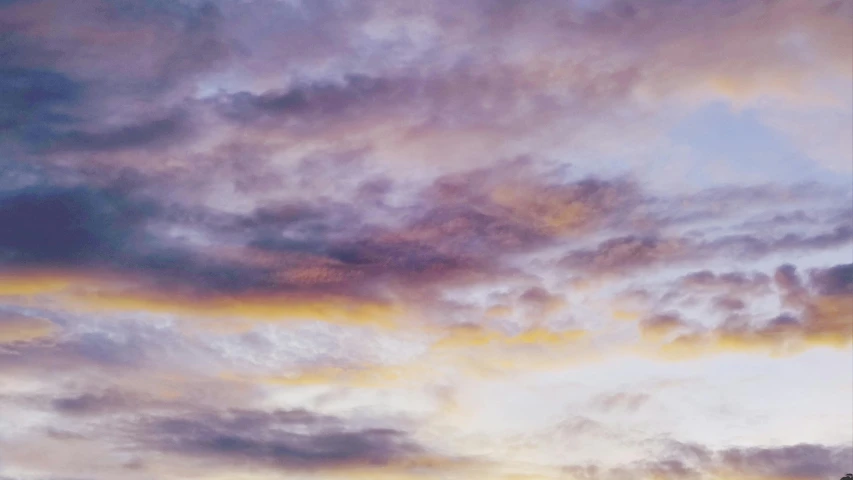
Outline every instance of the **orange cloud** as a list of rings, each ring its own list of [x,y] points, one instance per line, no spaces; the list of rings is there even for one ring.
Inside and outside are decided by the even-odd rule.
[[[74,275],[51,272],[14,272],[10,273],[0,274],[0,297],[5,296],[15,297],[16,296],[31,296],[60,291],[66,289],[75,283]]]
[[[51,322],[41,318],[12,314],[8,314],[0,312],[0,344],[8,343],[26,342],[48,337],[56,333],[56,326]]]
[[[315,298],[268,295],[255,295],[203,298],[172,298],[159,294],[141,295],[132,293],[124,295],[117,293],[98,293],[89,295],[77,296],[66,299],[69,305],[83,310],[98,311],[142,311],[150,313],[171,314],[208,319],[214,322],[221,319],[240,319],[248,321],[273,322],[296,320],[306,320],[348,325],[371,325],[393,328],[396,318],[402,314],[401,309],[391,304],[336,296],[322,296]],[[247,325],[233,324],[239,330]]]
[[[142,285],[133,278],[99,272],[57,272],[40,271],[0,275],[0,296],[7,297],[6,301],[32,302],[34,297],[44,297],[68,308],[89,312],[106,311],[134,311],[206,318],[214,322],[220,319],[231,318],[258,321],[310,320],[344,324],[371,325],[391,327],[402,312],[401,307],[386,302],[329,294],[303,294],[298,296],[283,294],[238,294],[201,297],[177,292],[158,291]]]
[[[779,356],[794,355],[813,348],[826,347],[841,349],[848,348],[853,344],[853,297],[818,297],[807,309],[800,320],[783,315],[760,327],[750,327],[746,325],[723,325],[707,331],[698,331],[682,321],[675,319],[642,327],[642,342],[634,349],[644,355],[676,361],[696,358],[724,353],[752,353]],[[678,330],[687,330],[668,341],[666,337]]]
[[[577,330],[572,330],[557,332],[541,328],[533,328],[516,335],[509,335],[493,330],[488,330],[474,326],[464,326],[453,329],[434,345],[434,348],[441,349],[480,347],[488,346],[497,348],[506,347],[529,346],[533,345],[542,346],[557,346],[574,343],[582,339],[587,335],[587,331]]]
[[[342,385],[361,388],[379,388],[391,386],[401,381],[410,380],[414,378],[425,380],[428,371],[425,365],[410,364],[399,366],[393,366],[377,365],[353,368],[333,367],[323,367],[306,370],[290,376],[249,376],[226,372],[219,375],[224,380],[233,381],[255,385],[304,386]]]

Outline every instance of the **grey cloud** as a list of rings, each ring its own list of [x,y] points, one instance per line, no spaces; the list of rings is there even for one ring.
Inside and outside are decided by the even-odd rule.
[[[766,448],[727,449],[718,453],[720,466],[724,471],[728,470],[744,475],[763,476],[767,478],[792,479],[811,478],[823,478],[833,476],[839,476],[853,467],[853,447],[837,447],[809,444],[801,444],[782,447]]]
[[[69,323],[68,327],[55,337],[12,345],[0,350],[0,368],[10,372],[19,371],[43,376],[64,375],[73,372],[125,372],[140,369],[166,369],[180,367],[183,371],[202,370],[199,365],[214,366],[216,359],[205,347],[190,337],[178,335],[176,330],[149,322],[117,321],[98,324],[71,317],[62,319],[62,323]]]
[[[788,291],[802,289],[802,282],[797,273],[795,265],[786,264],[777,268],[776,272],[774,274],[774,280],[778,287],[783,290]]]
[[[156,289],[203,295],[252,292],[369,294],[383,290],[391,278],[399,284],[424,285],[455,277],[503,270],[505,256],[546,246],[563,237],[598,229],[620,216],[619,209],[638,194],[631,183],[593,179],[551,181],[522,164],[515,179],[491,169],[440,178],[431,185],[410,194],[410,206],[393,208],[380,204],[367,213],[349,204],[323,199],[263,204],[250,214],[226,214],[203,208],[172,203],[168,197],[158,199],[156,180],[132,175],[109,179],[104,187],[54,185],[49,174],[29,187],[9,189],[0,196],[0,250],[6,263],[25,268],[50,264],[67,268],[98,267],[129,275],[146,286],[159,284]],[[191,228],[210,240],[210,248],[198,248],[166,234],[172,227]],[[384,215],[394,221],[384,225],[373,224],[365,219]],[[386,189],[400,186],[386,183]]]
[[[234,410],[225,412],[196,412],[166,417],[150,417],[141,422],[131,438],[143,450],[202,458],[215,463],[272,468],[293,469],[324,468],[363,464],[382,464],[403,458],[418,451],[405,432],[394,428],[366,427],[354,427],[337,418],[317,415],[306,411],[263,411]]]
[[[676,238],[670,239],[655,237],[626,236],[606,240],[593,249],[576,251],[570,253],[560,260],[560,266],[575,270],[597,272],[608,272],[621,271],[662,266],[688,257],[693,249],[690,240]]]
[[[727,235],[710,239],[695,238],[690,236],[661,236],[657,235],[641,236],[634,235],[611,238],[600,243],[594,248],[569,252],[559,263],[562,267],[580,272],[599,273],[627,272],[632,270],[661,268],[675,264],[695,263],[714,258],[755,259],[782,252],[831,249],[853,242],[853,228],[847,225],[840,225],[828,232],[811,235],[788,233],[776,238],[769,238],[758,232],[747,234]]]
[[[379,103],[385,106],[394,101],[394,96],[401,96],[405,94],[398,85],[394,85],[390,80],[353,75],[346,77],[341,83],[318,83],[296,86],[289,90],[280,92],[272,91],[258,95],[254,95],[246,92],[232,95],[218,100],[217,109],[227,118],[237,121],[250,121],[263,116],[281,117],[294,116],[300,117],[300,121],[307,121],[313,118],[323,118],[340,116],[360,104],[364,106]]]
[[[716,451],[701,445],[670,441],[663,455],[649,455],[651,459],[611,469],[593,466],[566,466],[564,471],[584,480],[614,480],[632,476],[642,478],[664,478],[676,480],[686,480],[724,477],[738,477],[797,480],[807,478],[811,479],[840,477],[853,466],[853,447],[807,444],[772,447],[732,448]]]
[[[44,264],[49,262],[54,265],[85,264],[116,256],[132,231],[148,213],[145,204],[135,204],[119,192],[85,187],[69,188],[45,186],[28,188],[10,192],[0,192],[0,262],[7,264]]]
[[[133,406],[131,400],[126,396],[115,390],[109,390],[102,393],[85,393],[75,396],[56,398],[51,403],[53,408],[57,411],[66,415],[96,415],[114,412],[126,409]]]
[[[720,289],[724,291],[737,292],[756,292],[766,290],[770,284],[770,277],[764,273],[758,272],[729,272],[717,274],[708,270],[703,270],[682,276],[677,282],[680,286],[697,289],[709,289],[713,291]]]
[[[122,0],[83,0],[72,4],[56,1],[40,2],[17,2],[3,7],[2,32],[6,65],[0,73],[0,131],[14,134],[0,139],[6,148],[22,143],[35,160],[59,163],[63,159],[59,152],[109,152],[161,144],[169,140],[186,139],[188,117],[170,113],[186,103],[188,81],[226,56],[228,50],[218,28],[221,18],[214,3],[195,2],[147,2],[143,5]],[[51,15],[38,14],[45,9],[55,13]]]
[[[844,301],[851,294],[848,264],[809,270],[809,281],[804,281],[794,265],[784,264],[776,269],[774,276],[777,290],[766,289],[770,277],[762,274],[734,274],[718,275],[708,271],[697,272],[683,277],[672,285],[652,308],[652,313],[639,323],[641,333],[669,343],[710,347],[721,341],[738,343],[744,346],[783,352],[809,341],[828,345],[847,346],[851,340],[849,326],[845,320],[850,314],[850,303]],[[762,316],[752,313],[746,308],[751,301],[764,302],[768,297],[780,299],[781,307],[776,315]],[[677,308],[686,304],[695,306],[708,299],[705,315],[707,321],[700,324],[683,319]],[[752,280],[758,280],[759,290],[751,289]]]
[[[786,264],[777,268],[774,274],[774,281],[781,294],[785,304],[795,307],[800,307],[808,300],[809,293],[805,287],[795,266],[790,264]]]
[[[841,264],[825,269],[818,269],[811,272],[809,278],[811,287],[815,289],[820,295],[853,295],[853,264]]]
[[[730,296],[719,296],[713,299],[713,303],[714,307],[720,310],[725,311],[739,311],[745,309],[747,305],[741,298]]]
[[[188,121],[185,114],[179,112],[143,123],[126,125],[93,132],[80,130],[60,130],[44,142],[43,147],[52,153],[68,151],[99,152],[104,152],[162,145],[166,144],[177,139],[185,138],[189,131]]]
[[[16,138],[31,144],[38,144],[50,139],[54,129],[73,121],[68,108],[79,100],[84,87],[78,82],[61,72],[47,69],[23,68],[1,68],[0,73],[0,141],[6,136],[11,134]]]
[[[641,331],[654,332],[664,334],[690,326],[678,312],[668,311],[652,315],[642,320],[640,326]]]

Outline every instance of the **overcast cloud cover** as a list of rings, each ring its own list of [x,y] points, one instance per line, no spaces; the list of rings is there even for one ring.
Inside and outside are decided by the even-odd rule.
[[[853,2],[842,0],[433,0],[0,0],[0,480],[335,480],[490,479],[499,480],[835,480],[853,467]]]

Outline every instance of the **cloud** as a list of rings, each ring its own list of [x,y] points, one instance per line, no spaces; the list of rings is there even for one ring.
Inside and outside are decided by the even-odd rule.
[[[6,265],[82,265],[91,264],[117,255],[122,243],[129,240],[128,234],[146,213],[141,205],[133,205],[124,197],[114,192],[83,187],[73,188],[47,188],[24,189],[0,195],[0,258]]]
[[[570,477],[585,480],[608,480],[622,478],[626,475],[638,475],[642,478],[693,479],[716,478],[747,478],[761,480],[802,480],[837,476],[848,470],[853,460],[853,451],[850,447],[812,444],[742,448],[737,447],[715,450],[702,445],[671,442],[665,455],[650,455],[651,459],[609,469],[592,466],[571,466],[562,468]]]
[[[720,464],[717,468],[720,475],[733,474],[750,475],[756,478],[767,479],[801,479],[820,478],[839,475],[849,470],[853,462],[853,450],[848,447],[833,447],[821,445],[802,444],[784,447],[768,448],[729,449],[719,452]]]
[[[853,294],[853,264],[846,264],[842,265],[838,265],[825,269],[820,269],[810,272],[810,281],[811,285],[820,295],[824,296],[849,295]]]
[[[372,148],[378,158],[409,152],[409,158],[446,156],[477,164],[510,149],[493,141],[515,146],[526,139],[575,140],[598,123],[595,119],[621,120],[610,113],[617,104],[634,119],[644,117],[643,103],[681,95],[750,99],[764,92],[795,100],[823,77],[850,77],[844,66],[852,53],[836,39],[850,37],[843,20],[846,10],[825,1],[805,6],[790,2],[757,5],[741,1],[723,5],[716,1],[694,9],[679,5],[606,5],[593,9],[549,1],[536,6],[508,6],[500,1],[476,2],[463,8],[443,2],[416,10],[390,2],[373,5],[320,2],[312,5],[264,0],[240,3],[221,1],[185,3],[152,2],[143,7],[125,1],[87,0],[71,7],[59,1],[15,2],[4,6],[10,63],[15,68],[51,70],[75,79],[87,94],[75,104],[74,127],[58,137],[57,146],[117,153],[125,143],[130,150],[155,139],[173,118],[164,114],[194,98],[207,105],[193,115],[208,117],[208,107],[242,123],[238,134],[221,137],[226,142],[241,137],[273,144],[308,148],[310,136],[326,146],[344,143]],[[483,161],[452,148],[436,153],[444,143],[479,146],[490,152]],[[705,19],[700,32],[685,28],[680,18]],[[797,32],[810,38],[806,48],[788,38]],[[744,28],[744,19],[762,17],[761,28]],[[599,53],[612,60],[603,64],[588,60]],[[61,28],[52,28],[49,12],[56,12]],[[534,53],[551,49],[555,53],[546,59]],[[571,51],[555,48],[569,42],[576,46]],[[451,137],[456,129],[470,138]]]
[[[680,239],[665,239],[653,237],[642,237],[631,236],[610,239],[603,242],[594,249],[571,252],[560,261],[560,265],[570,269],[584,270],[596,272],[613,272],[665,264],[685,258],[694,250],[688,241]]]
[[[83,151],[103,151],[107,152],[113,150],[155,146],[176,139],[182,139],[189,128],[185,115],[178,111],[167,116],[142,123],[125,125],[109,128],[96,132],[69,129],[62,131],[57,131],[52,138],[48,138],[41,146],[52,152]]]
[[[86,0],[71,8],[66,4],[54,1],[18,2],[4,6],[5,31],[18,41],[11,44],[13,54],[9,56],[11,64],[24,64],[48,60],[63,68],[106,86],[119,87],[136,87],[135,93],[172,87],[183,76],[203,70],[221,57],[226,49],[217,31],[221,19],[217,7],[211,2],[171,6],[164,2],[150,2],[141,7],[119,0]],[[28,55],[33,51],[38,52],[40,48],[50,49],[53,55]],[[51,20],[69,28],[49,29]],[[57,17],[52,17],[45,12],[55,12]],[[110,68],[121,63],[122,69]]]
[[[261,206],[242,215],[170,204],[136,191],[147,186],[61,187],[45,182],[7,192],[0,203],[0,220],[9,225],[23,225],[0,237],[7,263],[25,276],[44,279],[16,286],[8,292],[23,306],[29,297],[48,296],[72,312],[145,312],[179,316],[210,327],[244,332],[260,322],[317,321],[343,325],[411,326],[414,318],[434,318],[462,307],[473,317],[463,320],[481,332],[503,331],[478,325],[487,318],[486,307],[455,303],[444,296],[449,289],[487,285],[491,274],[508,281],[528,275],[527,267],[512,263],[517,256],[597,237],[622,227],[636,215],[647,216],[643,202],[650,202],[630,181],[568,178],[553,179],[523,159],[503,165],[510,170],[482,169],[441,177],[410,194],[407,206],[376,205],[375,211],[360,212],[350,206],[329,200]],[[830,294],[792,303],[798,314],[783,312],[748,321],[735,317],[706,332],[698,329],[665,302],[694,301],[710,293],[712,314],[748,312],[752,295],[765,295],[770,287],[770,276],[757,273],[699,271],[677,280],[678,287],[660,299],[659,311],[640,324],[642,337],[653,342],[661,341],[666,356],[678,351],[705,352],[719,350],[798,351],[806,345],[848,345],[841,320],[847,304]],[[747,260],[789,250],[833,248],[849,240],[842,225],[832,233],[783,234],[763,239],[758,234],[725,234],[697,241],[686,235],[669,244],[658,237],[618,237],[600,242],[594,249],[577,249],[564,256],[557,267],[579,276],[660,268],[737,252]],[[536,326],[566,305],[567,300],[540,287],[523,291],[516,301],[526,315],[527,334],[514,335],[451,335],[440,343],[576,343],[576,337],[564,338],[560,328]],[[799,281],[787,266],[776,273],[774,282],[784,289]],[[173,236],[175,227],[191,231],[202,241]],[[834,278],[844,274],[814,273],[815,279]],[[385,215],[385,222],[364,222],[378,214]],[[839,280],[814,280],[829,285]],[[74,279],[76,289],[62,278]]]
[[[764,273],[758,272],[730,272],[718,274],[708,270],[702,270],[684,276],[678,280],[679,285],[684,288],[727,292],[732,293],[737,292],[748,293],[759,293],[767,290],[770,284],[770,277]]]
[[[640,325],[640,331],[645,338],[656,339],[661,339],[676,331],[681,330],[689,325],[682,319],[678,313],[672,312],[659,314],[643,319]]]
[[[5,68],[0,71],[0,130],[4,137],[10,134],[29,142],[39,142],[50,134],[51,129],[71,121],[70,115],[62,110],[78,101],[82,88],[80,84],[61,72],[43,69],[13,68]]]
[[[158,407],[171,407],[175,405],[160,401],[160,405],[155,401],[138,396],[130,392],[114,388],[98,392],[87,392],[72,396],[65,396],[51,399],[51,407],[61,415],[69,417],[100,417],[120,413],[137,413]]]
[[[623,410],[630,412],[635,412],[649,402],[650,398],[649,394],[638,393],[622,392],[620,393],[601,395],[594,400],[594,404],[599,408],[605,412]]]
[[[766,352],[776,354],[798,353],[804,349],[816,346],[848,347],[853,340],[850,329],[851,310],[850,293],[847,287],[848,264],[811,270],[809,286],[803,282],[794,266],[786,264],[777,268],[774,276],[782,306],[796,310],[784,310],[772,318],[762,318],[750,313],[746,302],[738,299],[734,309],[720,303],[722,297],[714,297],[712,307],[723,315],[723,321],[710,326],[692,322],[676,311],[665,311],[651,315],[641,321],[639,327],[642,336],[659,354],[678,359],[723,352]],[[697,286],[704,288],[711,283],[717,283],[725,277],[703,272],[684,276],[679,283],[682,295],[693,295]],[[766,286],[766,277],[752,277],[763,279],[761,285]],[[742,280],[750,277],[743,275],[736,277]]]
[[[550,180],[524,162],[510,163],[514,176],[491,169],[444,177],[411,194],[408,207],[377,206],[375,211],[359,211],[346,204],[323,200],[263,205],[242,215],[177,205],[146,192],[152,181],[124,183],[110,179],[105,187],[55,185],[49,176],[27,187],[7,190],[0,199],[0,224],[8,225],[0,239],[5,262],[22,273],[52,270],[44,274],[74,277],[101,290],[95,295],[85,295],[99,308],[172,308],[222,316],[268,312],[275,317],[282,308],[296,311],[345,310],[371,309],[376,314],[391,304],[389,296],[414,297],[418,289],[481,282],[491,274],[514,275],[507,260],[513,255],[553,245],[561,239],[583,235],[616,221],[629,200],[639,194],[629,182],[592,179]],[[521,298],[524,304],[541,309],[560,301],[532,289]],[[187,236],[175,236],[175,230],[188,232]],[[251,298],[256,307],[243,308]],[[392,183],[388,188],[403,188]]]
[[[746,308],[746,303],[742,299],[734,297],[728,296],[719,296],[714,299],[714,306],[718,309],[726,311],[737,311],[742,310]]]
[[[595,248],[572,251],[560,260],[560,265],[571,271],[599,274],[607,274],[644,269],[658,269],[677,264],[694,264],[716,258],[754,259],[789,251],[823,250],[843,246],[853,242],[853,229],[848,225],[839,225],[827,232],[808,235],[789,233],[779,237],[769,238],[759,233],[727,235],[710,239],[699,239],[683,236],[627,236],[611,238],[600,243]]]
[[[245,123],[264,118],[291,118],[301,123],[309,123],[316,119],[322,120],[335,119],[339,120],[351,110],[358,111],[358,104],[379,104],[386,106],[394,100],[391,89],[396,89],[398,98],[406,90],[405,85],[396,85],[387,79],[352,75],[345,78],[340,84],[330,83],[316,83],[296,86],[289,90],[280,92],[268,91],[259,95],[243,92],[217,99],[216,107],[226,119]]]
[[[17,342],[28,342],[49,337],[56,333],[56,326],[51,322],[41,318],[9,313],[0,311],[0,345],[5,344],[13,344]]]
[[[236,465],[287,469],[313,469],[390,463],[417,453],[418,449],[407,437],[405,432],[391,428],[349,426],[339,418],[318,415],[305,411],[245,411],[193,412],[187,416],[151,417],[140,422],[134,439],[141,448],[149,451],[201,458],[211,462]]]
[[[628,437],[611,435],[597,418],[578,411],[564,435],[603,432],[599,464],[559,472],[541,446],[502,456],[480,439],[492,436],[486,414],[528,429],[559,394],[525,404],[528,383],[561,382],[569,366],[598,380],[596,367],[647,368],[634,357],[680,360],[743,352],[782,357],[818,347],[850,348],[851,268],[839,259],[853,238],[847,185],[836,188],[825,168],[844,170],[849,158],[850,7],[839,1],[570,2],[497,0],[410,2],[167,0],[0,1],[0,319],[0,379],[4,387],[3,460],[14,476],[136,479],[288,475],[290,470],[319,470],[347,478],[442,477],[715,478],[825,475],[818,463],[838,465],[850,455],[828,446],[688,448],[635,463],[615,459]],[[774,131],[788,154],[818,161],[792,169],[789,157],[772,158],[755,185],[740,187],[750,159],[717,176],[702,143],[673,127],[718,103],[749,116],[753,127]],[[656,414],[657,398],[615,387],[594,398],[593,413],[643,418]],[[465,393],[485,399],[465,422],[447,414],[449,399]],[[413,412],[425,424],[396,421],[396,411]],[[385,421],[357,417],[378,412],[394,417]],[[733,139],[731,156],[744,153]],[[483,457],[466,464],[470,450]]]
[[[103,324],[78,318],[66,310],[61,310],[59,314],[51,312],[47,316],[55,318],[55,334],[41,336],[26,342],[13,342],[0,351],[0,363],[4,371],[32,374],[39,378],[67,375],[75,373],[118,372],[130,372],[150,369],[162,371],[172,369],[197,369],[198,365],[187,364],[185,355],[199,355],[213,361],[213,356],[203,353],[208,350],[191,337],[179,335],[175,329],[156,322],[140,322],[126,321]]]

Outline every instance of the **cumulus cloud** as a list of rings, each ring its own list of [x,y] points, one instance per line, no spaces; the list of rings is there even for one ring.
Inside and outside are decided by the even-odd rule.
[[[766,289],[770,278],[765,275],[728,274],[718,275],[704,271],[684,276],[674,290],[666,294],[657,308],[664,309],[645,318],[638,325],[643,338],[660,348],[662,353],[679,358],[697,356],[724,351],[764,351],[778,354],[795,353],[811,346],[821,345],[847,347],[853,340],[850,330],[850,295],[845,283],[848,265],[839,265],[824,269],[815,269],[810,272],[811,284],[804,283],[795,266],[785,264],[776,269],[774,276],[778,290],[772,293]],[[763,292],[752,294],[756,302],[768,295],[775,295],[783,309],[775,316],[768,318],[751,314],[745,300],[724,295],[710,297],[709,313],[722,319],[710,325],[686,318],[676,310],[665,310],[672,300],[680,298],[697,299],[709,293],[706,289],[710,285],[724,285],[729,292],[750,292],[742,287],[747,281],[757,281]]]

